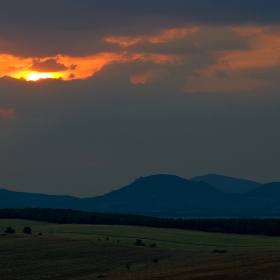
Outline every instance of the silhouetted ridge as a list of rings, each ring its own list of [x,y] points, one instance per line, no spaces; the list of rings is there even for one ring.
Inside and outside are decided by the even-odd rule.
[[[249,197],[257,197],[261,199],[264,198],[276,199],[280,199],[280,182],[273,182],[271,183],[265,184],[258,187],[253,190],[249,191],[246,195]]]
[[[159,174],[146,177],[140,177],[130,184],[124,187],[101,196],[82,199],[70,196],[27,193],[16,192],[3,189],[0,189],[0,208],[54,208],[79,210],[95,212],[133,214],[163,217],[271,217],[280,215],[280,183],[276,182],[263,185],[250,181],[216,175],[206,175],[211,178],[215,177],[226,181],[243,183],[258,184],[258,186],[246,193],[227,193],[203,181],[197,182],[190,180],[184,179],[174,175]]]
[[[180,213],[189,213],[193,211],[198,212],[217,211],[217,207],[222,206],[229,210],[233,204],[232,197],[225,193],[204,182],[195,182],[172,175],[154,175],[146,177],[140,177],[131,184],[120,189],[96,198],[91,199],[96,211],[107,211],[110,209],[120,213],[147,214],[153,213],[158,216],[161,213],[167,212],[171,214]]]
[[[254,189],[261,185],[262,184],[253,181],[236,178],[221,175],[211,174],[206,174],[208,175],[199,176],[192,178],[191,181],[197,182],[201,182],[203,181],[211,185],[216,188],[229,193],[245,193]]]

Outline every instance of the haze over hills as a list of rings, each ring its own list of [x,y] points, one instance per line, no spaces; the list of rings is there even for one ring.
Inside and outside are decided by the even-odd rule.
[[[254,189],[261,185],[260,183],[248,180],[247,180],[220,175],[214,174],[209,174],[201,176],[197,176],[189,180],[196,182],[200,182],[203,181],[225,192],[232,193],[245,193]]]
[[[101,196],[80,199],[75,197],[16,192],[0,189],[0,208],[57,208],[99,212],[133,214],[137,214],[164,217],[247,217],[276,216],[280,216],[280,183],[272,183],[261,185],[255,182],[222,176],[216,175],[209,175],[203,176],[189,180],[172,175],[166,175],[160,174],[146,177],[140,177],[130,184],[124,187]],[[208,181],[212,180],[216,182],[221,181],[219,188],[204,181],[195,182],[204,176]],[[245,188],[252,188],[252,184],[257,187],[244,193],[239,192]],[[221,190],[221,188],[227,189],[227,192]]]

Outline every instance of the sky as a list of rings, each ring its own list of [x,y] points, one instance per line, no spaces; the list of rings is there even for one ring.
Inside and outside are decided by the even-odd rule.
[[[187,178],[212,173],[253,180],[262,183],[280,181],[280,27],[280,2],[276,0],[152,0],[55,0],[0,0],[0,187],[16,191],[71,195],[81,197],[89,197],[103,194],[129,184],[139,177],[157,174],[172,174]]]

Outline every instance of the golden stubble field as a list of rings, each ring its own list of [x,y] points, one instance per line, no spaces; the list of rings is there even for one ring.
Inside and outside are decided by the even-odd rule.
[[[161,280],[176,279],[280,279],[280,261],[279,238],[258,236],[229,235],[174,230],[155,229],[151,228],[87,225],[59,225],[19,220],[0,220],[0,227],[11,226],[16,227],[16,235],[0,235],[0,280],[13,279],[97,279],[156,279]],[[136,237],[143,238],[146,244],[154,241],[160,246],[157,248],[135,246],[132,242]],[[20,232],[23,225],[30,225],[33,229],[33,235],[26,235]],[[213,248],[222,249],[227,249],[227,254],[211,253]],[[177,249],[178,244],[173,248],[175,241],[180,241],[182,245],[181,251]],[[43,236],[38,235],[38,230],[43,231]],[[105,235],[111,235],[107,242]],[[152,236],[153,240],[148,240],[148,236]],[[164,239],[169,241],[156,242]],[[118,243],[116,238],[121,239]]]

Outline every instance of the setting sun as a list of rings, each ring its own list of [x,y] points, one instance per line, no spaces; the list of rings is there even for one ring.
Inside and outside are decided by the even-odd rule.
[[[36,81],[40,79],[57,79],[62,78],[62,74],[60,73],[50,73],[44,72],[28,71],[24,71],[26,72],[22,72],[14,76],[17,78],[23,78],[28,81]]]

